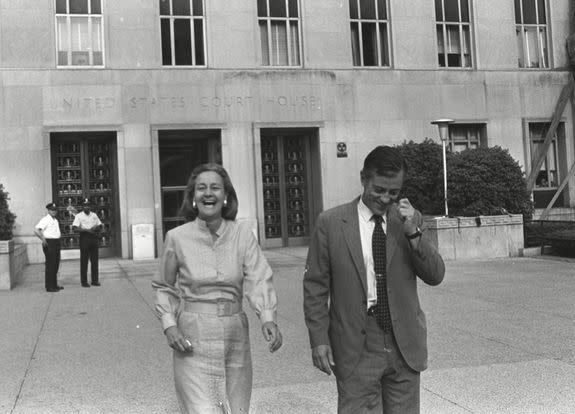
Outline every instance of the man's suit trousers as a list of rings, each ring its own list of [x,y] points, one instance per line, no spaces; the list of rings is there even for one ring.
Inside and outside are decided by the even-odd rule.
[[[373,316],[368,316],[366,331],[366,342],[358,364],[349,377],[337,380],[338,394],[338,414],[345,414],[376,414],[419,414],[420,404],[420,373],[413,370],[408,366],[401,354],[393,337],[393,333],[384,333]]]

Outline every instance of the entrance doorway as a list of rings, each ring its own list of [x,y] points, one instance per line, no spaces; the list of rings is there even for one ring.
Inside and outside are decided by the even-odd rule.
[[[72,224],[76,213],[81,212],[83,199],[88,198],[92,204],[92,210],[98,215],[103,225],[100,235],[100,248],[99,255],[103,257],[116,256],[120,255],[120,229],[117,178],[117,165],[116,132],[64,132],[62,133],[51,133],[52,184],[53,194],[53,199],[57,201],[59,211],[58,215],[62,237],[62,249],[66,250],[79,249],[79,233],[72,229]]]
[[[321,209],[319,148],[317,129],[261,129],[261,166],[263,210],[263,234],[265,247],[281,247],[307,245],[315,218]]]
[[[208,129],[204,130],[158,130],[158,137],[162,210],[162,228],[163,234],[175,227],[184,224],[185,220],[179,213],[184,197],[187,182],[191,173],[196,166],[204,163],[213,162],[222,164],[220,130]]]

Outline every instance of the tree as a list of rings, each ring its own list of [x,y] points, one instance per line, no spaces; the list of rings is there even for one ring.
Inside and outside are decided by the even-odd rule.
[[[2,184],[0,184],[0,240],[8,240],[12,239],[13,235],[13,230],[14,224],[16,217],[9,209],[8,204],[8,193],[4,191],[4,188]]]

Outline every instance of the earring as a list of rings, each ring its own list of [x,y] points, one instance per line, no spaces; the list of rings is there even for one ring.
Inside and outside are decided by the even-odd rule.
[[[226,207],[227,205],[227,199],[228,198],[224,199],[223,206]]]
[[[197,205],[194,199],[192,202],[192,207],[193,209],[197,209]]]

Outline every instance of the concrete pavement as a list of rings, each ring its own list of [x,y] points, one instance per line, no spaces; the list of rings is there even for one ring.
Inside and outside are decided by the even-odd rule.
[[[150,284],[157,263],[104,258],[101,262],[101,287],[81,288],[79,281],[79,261],[62,262],[59,281],[66,289],[54,294],[44,292],[43,265],[32,265],[27,268],[20,284],[10,292],[0,292],[0,407],[0,413],[20,414],[69,413],[177,413],[171,369],[171,353],[152,310],[153,294]],[[422,376],[422,413],[440,414],[447,413],[575,413],[575,261],[541,257],[484,261],[448,262],[445,282],[437,287],[420,286],[420,296],[429,327],[429,368]],[[274,355],[268,352],[253,313],[249,310],[254,373],[251,413],[335,413],[337,396],[334,379],[315,370],[311,364],[307,334],[303,321],[301,285],[305,247],[265,251],[275,273],[275,284],[280,298],[279,323],[284,335],[284,347]]]

